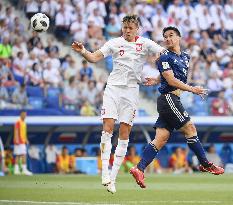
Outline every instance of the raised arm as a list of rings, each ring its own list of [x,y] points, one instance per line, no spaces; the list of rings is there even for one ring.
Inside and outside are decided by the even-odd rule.
[[[98,50],[93,53],[89,51],[86,50],[82,43],[78,42],[74,41],[76,42],[73,42],[71,47],[72,47],[73,50],[79,53],[88,61],[92,63],[95,63],[103,59],[104,57],[101,51],[99,50]]]

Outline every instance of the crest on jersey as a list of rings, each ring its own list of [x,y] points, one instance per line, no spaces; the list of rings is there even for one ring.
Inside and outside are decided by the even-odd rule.
[[[142,51],[142,45],[144,45],[140,43],[136,43],[136,51],[139,51],[137,52]]]

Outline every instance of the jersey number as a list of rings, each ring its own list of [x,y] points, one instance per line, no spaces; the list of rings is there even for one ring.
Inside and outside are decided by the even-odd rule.
[[[162,62],[162,66],[165,71],[167,69],[170,68],[169,63],[167,62]]]

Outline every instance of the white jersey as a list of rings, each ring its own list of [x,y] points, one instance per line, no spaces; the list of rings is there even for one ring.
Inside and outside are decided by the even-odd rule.
[[[140,36],[136,36],[135,42],[128,42],[122,37],[115,38],[108,41],[103,46],[100,50],[105,57],[112,55],[113,59],[113,70],[110,74],[107,84],[112,85],[124,85],[130,87],[136,87],[138,83],[142,82],[141,78],[142,74],[143,66],[146,61],[147,56],[150,54],[160,53],[160,52],[165,49],[153,41],[149,39]]]

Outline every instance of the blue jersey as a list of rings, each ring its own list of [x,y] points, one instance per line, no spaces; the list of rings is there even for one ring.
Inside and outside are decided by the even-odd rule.
[[[187,77],[189,65],[190,56],[185,52],[181,52],[181,54],[179,55],[171,51],[167,50],[163,52],[163,53],[160,57],[156,63],[160,73],[161,79],[161,85],[159,88],[159,92],[162,94],[168,93],[177,89],[177,88],[170,86],[162,74],[164,71],[171,70],[173,71],[175,77],[184,83],[187,83]]]

